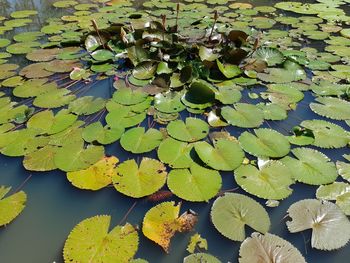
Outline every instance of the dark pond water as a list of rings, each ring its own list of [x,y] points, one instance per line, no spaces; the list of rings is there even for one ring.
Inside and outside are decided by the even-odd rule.
[[[22,166],[21,158],[11,158],[0,156],[0,185],[12,185],[13,189],[21,188],[29,195],[26,207],[20,216],[9,225],[0,229],[0,263],[41,263],[62,262],[62,248],[67,237],[72,228],[83,219],[99,214],[112,214],[112,226],[118,223],[136,200],[121,195],[112,188],[108,188],[97,192],[84,191],[73,187],[66,179],[65,173],[58,171],[42,173],[27,172]],[[271,218],[272,224],[271,233],[276,234],[288,240],[296,246],[310,263],[345,263],[350,261],[350,246],[334,252],[321,252],[310,248],[310,232],[289,234],[283,219],[289,206],[296,201],[305,198],[313,198],[316,188],[301,184],[297,184],[291,197],[285,200],[276,208],[267,208]],[[212,203],[193,203],[183,202],[183,210],[190,208],[199,214],[199,222],[194,229],[208,240],[209,252],[225,262],[237,262],[240,243],[231,241],[221,236],[210,223],[209,213]],[[140,245],[137,257],[145,258],[153,263],[180,263],[187,254],[186,249],[189,238],[193,233],[179,234],[174,237],[169,255],[165,254],[159,247],[141,235]],[[14,10],[35,9],[40,12],[37,21],[29,27],[20,28],[24,31],[38,29],[49,17],[62,16],[64,11],[58,11],[50,6],[55,1],[45,0],[0,0],[0,15],[6,15]],[[310,119],[319,117],[310,111],[307,103],[314,99],[311,94],[306,93],[306,98],[290,116],[286,121],[269,123],[273,128],[285,134],[294,126],[300,123],[300,119]],[[141,225],[144,214],[155,204],[139,201],[126,220],[134,225]],[[95,86],[87,95],[91,94],[106,98],[110,97],[111,93],[109,80],[105,80]],[[115,155],[122,161],[131,157],[116,143],[106,148],[106,153]],[[237,188],[232,173],[222,173],[223,179],[223,189]],[[326,150],[326,154],[335,160],[339,159],[344,152],[335,150]],[[254,1],[260,5],[273,5],[276,1]],[[232,127],[231,134],[238,134],[239,130]],[[153,151],[149,156],[156,156]],[[6,37],[12,37],[10,32]],[[249,100],[247,95],[244,100]]]

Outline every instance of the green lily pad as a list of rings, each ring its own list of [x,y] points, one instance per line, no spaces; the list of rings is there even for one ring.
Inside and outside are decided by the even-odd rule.
[[[319,103],[310,103],[310,106],[311,110],[320,115],[329,118],[337,120],[344,120],[349,119],[350,113],[350,102],[341,99],[329,97],[320,97],[315,100]]]
[[[269,65],[267,66],[274,66],[280,64],[284,61],[284,56],[278,49],[266,47],[261,47],[255,52],[255,56],[260,59],[264,61]]]
[[[64,261],[67,262],[87,262],[91,261],[110,262],[116,261],[127,262],[135,255],[138,248],[139,239],[137,231],[131,224],[127,223],[123,226],[117,226],[109,232],[111,216],[105,215],[100,215],[89,218],[82,221],[77,225],[74,228],[69,235],[64,245],[63,253]],[[80,252],[84,250],[84,254]]]
[[[235,241],[243,241],[245,238],[245,224],[253,229],[262,233],[266,233],[270,227],[270,219],[268,214],[264,208],[258,202],[247,196],[234,193],[227,193],[223,196],[219,197],[215,200],[211,209],[211,218],[215,228],[223,235],[228,238]]]
[[[115,169],[115,174],[112,179],[113,180],[113,184],[117,191],[129,196],[136,198],[139,198],[150,195],[156,192],[163,187],[166,181],[167,172],[165,167],[162,163],[157,160],[148,158],[143,158],[139,166],[134,160],[129,160],[122,163]]]
[[[251,165],[243,165],[236,170],[235,171],[235,179],[238,185],[240,185],[244,190],[253,195],[257,196],[261,198],[268,199],[279,200],[284,199],[289,196],[293,192],[289,185],[293,184],[294,180],[292,179],[292,175],[288,168],[281,163],[277,161],[269,161],[259,169]]]
[[[296,158],[293,158],[288,156],[281,159],[281,162],[287,166],[290,170],[292,174],[294,179],[300,182],[312,185],[316,185],[327,184],[334,182],[338,176],[335,164],[332,162],[330,160],[327,156],[320,152],[312,149],[306,148],[296,148],[291,151]]]
[[[252,155],[259,157],[274,157],[272,158],[282,157],[288,154],[290,150],[290,145],[288,139],[277,131],[269,129],[262,128],[260,129],[255,129],[254,131],[255,135],[246,131],[246,132],[242,133],[238,140],[243,150]]]
[[[264,119],[263,112],[255,105],[244,103],[235,103],[234,108],[227,106],[223,107],[221,111],[222,117],[230,124],[234,126],[242,127],[247,128],[251,128],[258,127],[263,123]]]
[[[228,139],[218,139],[213,142],[214,147],[206,142],[197,142],[195,145],[195,149],[199,157],[205,164],[214,169],[224,171],[232,171],[241,165],[245,156],[239,145],[237,141],[235,141]]]
[[[167,129],[168,134],[175,139],[182,141],[189,142],[194,142],[200,140],[204,138],[208,135],[209,129],[209,127],[207,123],[202,120],[190,117],[188,117],[184,122],[180,120],[173,121],[168,124]]]
[[[77,99],[69,103],[68,110],[78,115],[89,115],[97,112],[101,110],[105,107],[106,101],[102,98],[96,98],[92,96],[85,96]]]
[[[173,168],[189,168],[191,165],[193,161],[191,158],[190,154],[191,148],[192,150],[193,145],[170,138],[166,139],[160,143],[158,150],[158,156],[159,160]]]
[[[221,263],[221,261],[215,257],[209,254],[205,253],[194,253],[184,258],[183,263]]]
[[[200,202],[207,201],[215,196],[219,191],[221,187],[222,183],[222,179],[220,175],[217,171],[209,169],[202,167],[195,163],[192,163],[189,169],[177,169],[171,170],[168,176],[167,184],[170,190],[176,195],[182,199],[193,202]]]
[[[11,187],[0,186],[0,226],[2,226],[6,225],[15,219],[23,210],[24,209],[27,198],[25,192],[21,191],[15,193],[9,196],[5,197],[9,192],[11,189]]]
[[[106,144],[110,144],[118,140],[126,130],[122,127],[107,127],[109,126],[103,127],[101,123],[102,122],[95,122],[85,127],[82,134],[82,138],[87,142],[91,143],[97,141],[98,143],[106,145]]]
[[[162,140],[163,140],[163,136],[161,132],[155,129],[152,128],[148,129],[145,133],[145,128],[143,127],[137,127],[129,130],[124,133],[121,138],[120,143],[121,145],[124,149],[133,153],[143,153],[151,151],[157,147],[158,147]]]

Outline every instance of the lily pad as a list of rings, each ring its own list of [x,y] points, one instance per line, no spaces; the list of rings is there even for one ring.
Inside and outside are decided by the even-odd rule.
[[[9,192],[11,189],[11,187],[0,186],[0,226],[2,226],[6,225],[15,219],[23,210],[24,209],[27,198],[25,192],[21,191],[15,193],[9,196],[5,197]]]
[[[115,169],[115,173],[113,176],[113,184],[117,191],[129,196],[136,198],[139,198],[150,195],[158,191],[165,184],[166,180],[167,173],[164,165],[160,162],[154,159],[147,158],[143,158],[139,166],[137,164],[134,160],[129,160],[122,163]]]
[[[193,161],[191,158],[190,154],[191,148],[192,150],[193,145],[170,138],[166,139],[160,143],[158,150],[158,156],[159,160],[173,168],[189,168]]]
[[[167,129],[168,134],[172,137],[178,140],[188,142],[194,142],[200,140],[204,138],[208,135],[209,129],[209,127],[207,123],[202,120],[196,118],[188,117],[184,122],[180,120],[173,121],[168,124]]]
[[[230,239],[236,241],[243,241],[245,238],[245,224],[253,229],[262,233],[266,233],[270,227],[270,219],[268,214],[264,208],[257,202],[250,197],[234,193],[226,193],[225,195],[217,198],[214,202],[211,211],[211,218],[215,227],[221,234]]]
[[[174,194],[183,199],[189,201],[196,202],[200,202],[207,201],[215,196],[219,191],[221,187],[222,183],[222,179],[220,175],[217,171],[208,169],[200,166],[196,163],[192,163],[189,169],[175,169],[170,172],[168,176],[167,184],[169,188]]]

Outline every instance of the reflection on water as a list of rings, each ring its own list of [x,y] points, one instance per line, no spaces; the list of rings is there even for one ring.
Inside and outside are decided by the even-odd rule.
[[[11,158],[0,156],[0,185],[12,185],[14,190],[21,186],[28,196],[27,205],[22,214],[8,226],[0,229],[0,263],[18,263],[22,262],[37,263],[62,262],[62,250],[64,242],[72,228],[83,219],[99,214],[112,214],[112,226],[118,224],[130,207],[134,204],[135,200],[121,195],[112,188],[108,188],[97,192],[84,191],[72,187],[66,178],[64,173],[59,171],[34,173],[26,171],[22,166],[21,158]],[[349,247],[333,252],[322,252],[310,249],[310,231],[303,234],[289,234],[283,219],[287,209],[295,201],[306,198],[314,198],[315,187],[298,184],[292,195],[277,208],[267,208],[271,218],[272,224],[271,232],[289,240],[303,253],[309,263],[315,262],[320,263],[345,263],[350,256],[350,251]],[[199,213],[199,220],[195,230],[208,240],[209,252],[217,256],[224,262],[236,262],[240,243],[230,241],[219,234],[211,224],[209,216],[212,201],[208,203],[193,203],[183,202],[183,210],[190,208]],[[4,35],[8,38],[12,38],[13,34],[23,31],[29,31],[38,30],[43,22],[49,18],[62,16],[64,11],[50,7],[55,0],[0,0],[0,15],[6,15],[15,10],[34,9],[39,11],[39,17],[34,19],[34,24]],[[142,257],[153,263],[175,263],[182,262],[183,257],[187,255],[186,248],[190,237],[193,233],[176,235],[172,242],[171,250],[169,255],[163,253],[161,249],[149,240],[141,236],[139,252],[136,257]],[[295,125],[299,123],[299,115],[306,119],[317,117],[305,104],[300,104],[297,110],[289,114],[293,115],[285,121],[270,125],[285,134]],[[141,225],[143,216],[154,204],[139,200],[136,207],[127,218],[129,222],[136,225]],[[106,153],[117,156],[121,161],[131,158],[117,143],[106,148]],[[95,93],[102,97],[110,97],[110,91],[106,80],[95,86],[89,95]],[[232,173],[222,173],[223,179],[223,189],[231,189],[236,187]],[[262,5],[271,5],[279,1],[255,1]],[[341,152],[334,156],[334,151],[330,151],[326,154],[336,159],[340,158]],[[305,93],[306,100],[313,99],[311,93]],[[237,128],[231,128],[232,135],[238,132]],[[155,157],[154,151],[147,156]],[[245,93],[245,101],[250,99]],[[244,193],[241,189],[237,193]]]

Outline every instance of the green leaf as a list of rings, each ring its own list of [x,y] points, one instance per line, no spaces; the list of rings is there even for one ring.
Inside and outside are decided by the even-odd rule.
[[[68,144],[58,150],[54,158],[54,162],[59,169],[68,172],[73,171],[77,171],[85,169],[89,167],[95,163],[99,160],[104,157],[104,147],[100,146],[90,145],[85,149],[82,142],[76,142],[78,143]]]
[[[81,189],[94,190],[94,191],[99,190],[107,186],[112,183],[112,178],[115,173],[114,169],[119,161],[117,157],[112,156],[110,157],[105,157],[95,163],[86,169],[73,172],[67,172],[67,179],[76,187]]]
[[[90,143],[96,141],[101,144],[110,144],[118,140],[126,130],[122,127],[107,127],[109,126],[103,127],[101,123],[102,122],[95,122],[85,127],[82,134],[82,137],[85,141]]]
[[[237,141],[235,141],[228,139],[218,139],[213,142],[214,147],[206,142],[199,142],[195,144],[195,149],[199,157],[205,164],[214,169],[224,171],[232,171],[241,165],[243,160],[245,156],[239,145]]]
[[[226,193],[225,195],[217,198],[214,202],[211,211],[211,218],[215,227],[221,234],[230,239],[236,241],[243,241],[245,238],[245,225],[246,225],[253,229],[262,233],[266,233],[270,227],[270,219],[268,214],[264,208],[258,202],[247,196],[234,193]]]
[[[63,106],[74,100],[76,97],[75,95],[71,94],[71,91],[67,89],[56,89],[50,90],[50,92],[43,93],[36,97],[33,102],[33,105],[37,107],[44,108],[58,108]]]
[[[235,179],[238,185],[242,187],[245,191],[253,195],[266,199],[270,199],[279,200],[284,199],[289,196],[292,192],[290,185],[294,183],[294,180],[292,179],[292,175],[288,168],[278,161],[269,161],[259,169],[251,165],[243,165],[236,170],[235,171]]]
[[[92,96],[85,96],[77,99],[73,101],[69,104],[68,109],[72,112],[78,115],[89,115],[97,112],[101,110],[105,107],[106,101],[102,98],[96,98]]]
[[[336,205],[330,202],[313,199],[305,199],[292,204],[287,211],[288,215],[291,219],[291,221],[287,221],[288,230],[292,233],[299,232],[308,229],[312,229],[311,246],[314,248],[322,250],[331,250],[338,249],[346,245],[350,238],[350,221]]]
[[[182,199],[194,202],[198,202],[207,201],[215,196],[219,191],[221,187],[222,183],[222,179],[219,172],[202,167],[195,163],[192,163],[190,169],[179,169],[171,170],[168,176],[167,184],[170,190],[176,195]]]
[[[350,141],[350,133],[345,130],[341,127],[333,123],[322,120],[318,120],[314,119],[315,120],[306,120],[299,124],[303,127],[312,131],[314,138],[314,145],[323,148],[338,148],[345,147]]]
[[[124,149],[133,153],[143,153],[151,151],[157,147],[158,147],[162,140],[163,140],[163,136],[161,132],[153,128],[149,129],[145,132],[145,128],[143,127],[137,127],[129,130],[124,133],[121,138],[120,143],[121,145]]]
[[[192,235],[189,243],[186,250],[190,253],[194,253],[194,252],[197,246],[200,249],[208,250],[208,246],[207,241],[204,237],[203,239],[200,234],[196,233],[197,234]]]
[[[102,62],[106,61],[111,60],[113,59],[115,55],[111,51],[102,49],[100,50],[98,50],[91,53],[92,58],[98,61]]]
[[[221,261],[215,257],[209,254],[205,253],[194,253],[196,254],[192,254],[184,258],[184,259],[183,263],[221,263]]]
[[[284,60],[284,56],[278,49],[267,47],[259,47],[255,53],[255,57],[264,61],[269,65],[267,66],[274,66],[278,64],[281,64]]]
[[[287,156],[280,160],[290,169],[290,170],[293,175],[293,178],[300,182],[312,185],[316,185],[327,184],[334,182],[338,176],[337,171],[335,165],[327,156],[320,152],[312,149],[306,148],[296,148],[291,151],[297,159]]]
[[[341,177],[349,182],[350,182],[350,163],[348,163],[337,161],[336,164],[337,169],[339,174]]]
[[[191,83],[187,92],[184,96],[185,100],[193,104],[210,104],[214,102],[215,98],[215,88],[209,83],[203,80],[196,80]]]
[[[242,242],[239,253],[239,263],[249,263],[272,262],[295,263],[306,263],[304,258],[297,248],[292,245],[292,244],[276,235],[268,233],[264,235],[254,232],[251,237],[249,237]]]
[[[74,228],[69,235],[64,245],[63,257],[65,262],[102,262],[106,263],[119,262],[128,262],[137,252],[139,240],[137,230],[127,222],[124,226],[117,226],[109,232],[111,216],[105,215],[100,215],[89,218],[82,221],[77,225]]]
[[[157,69],[157,64],[153,62],[149,61],[145,61],[140,63],[133,69],[133,76],[138,79],[145,80],[152,78],[155,74]]]
[[[130,88],[119,88],[113,95],[113,96],[112,100],[123,105],[134,105],[142,102],[146,100],[148,96],[148,94],[143,92],[141,89],[133,90]]]
[[[182,93],[180,92],[174,92],[168,91],[170,92],[156,94],[154,98],[154,107],[159,111],[166,113],[173,113],[180,112],[186,108],[186,107],[181,101]]]
[[[236,103],[233,108],[228,106],[224,106],[221,111],[222,117],[230,124],[234,126],[246,128],[251,128],[258,127],[262,124],[264,120],[264,116],[262,111],[255,105],[244,103]]]
[[[54,158],[56,154],[60,147],[49,145],[44,146],[44,147],[30,153],[26,154],[23,160],[23,166],[24,166],[26,170],[33,171],[49,171],[57,169],[57,167],[54,161]]]
[[[239,142],[244,151],[248,153],[257,157],[274,157],[272,158],[282,157],[288,154],[290,150],[290,145],[288,139],[277,131],[270,129],[263,128],[259,129],[255,129],[254,131],[256,135],[248,132],[243,132],[239,138]]]
[[[112,179],[113,179],[113,184],[117,191],[122,193],[125,195],[130,196],[135,198],[139,198],[150,195],[156,192],[163,187],[166,181],[167,172],[165,167],[162,163],[157,160],[148,158],[143,158],[139,166],[139,168],[135,160],[128,160],[120,164],[115,170],[115,174]]]
[[[38,133],[43,134],[54,134],[62,131],[66,129],[72,125],[77,120],[77,116],[69,113],[67,110],[63,110],[59,111],[56,115],[50,110],[46,110],[37,113],[30,118],[27,123],[27,127],[38,130]]]
[[[339,182],[334,182],[334,183],[327,185],[322,185],[317,189],[316,194],[317,199],[326,200],[335,200],[339,208],[343,211],[345,215],[349,216],[350,214],[350,185],[349,183]]]
[[[190,153],[193,147],[193,145],[170,138],[167,138],[160,143],[158,150],[158,156],[159,160],[173,168],[189,168],[191,165],[193,161],[191,158]]]
[[[2,226],[6,225],[15,219],[23,210],[24,209],[27,198],[25,192],[21,191],[15,193],[7,197],[4,196],[11,190],[11,187],[0,186],[0,226]]]
[[[194,142],[200,140],[204,138],[208,135],[209,129],[209,127],[207,123],[202,120],[196,118],[188,117],[184,122],[180,120],[173,121],[168,124],[167,129],[168,134],[172,137],[178,140],[188,142]]]
[[[212,62],[216,60],[220,57],[220,54],[214,51],[216,51],[216,50],[209,48],[208,48],[204,46],[200,46],[199,48],[199,52],[198,54],[201,60],[204,61],[210,61]]]
[[[222,74],[228,79],[233,78],[239,75],[243,72],[237,65],[225,64],[221,63],[217,58],[216,62],[219,69]]]
[[[319,97],[315,99],[315,100],[320,103],[310,103],[310,106],[311,110],[321,116],[337,120],[345,120],[349,119],[350,113],[350,102],[341,99],[329,97]]]

